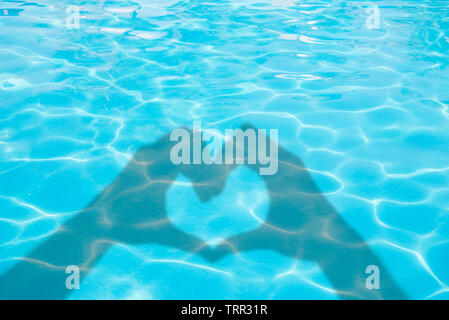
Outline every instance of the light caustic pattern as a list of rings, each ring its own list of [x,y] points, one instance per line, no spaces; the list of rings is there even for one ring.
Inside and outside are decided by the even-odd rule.
[[[56,1],[40,0],[36,2],[2,1],[0,13],[0,273],[6,273],[15,263],[48,238],[66,221],[79,212],[121,172],[138,148],[151,143],[172,130],[201,120],[204,127],[221,130],[249,123],[258,128],[279,129],[279,145],[302,160],[326,198],[346,222],[360,234],[410,299],[449,298],[449,215],[449,96],[448,89],[449,12],[447,1],[259,1]],[[258,299],[341,298],[316,263],[265,250],[239,252],[212,263],[198,255],[162,245],[118,243],[112,246],[69,298],[155,298],[249,298]],[[189,180],[181,175],[167,193],[167,213],[173,224],[211,244],[264,223],[270,196],[259,176],[243,168],[232,173],[223,192],[208,202],[200,203]],[[378,7],[378,24],[369,17],[373,3]],[[67,16],[78,12],[67,7],[79,8],[79,25]],[[43,265],[46,261],[29,261]]]

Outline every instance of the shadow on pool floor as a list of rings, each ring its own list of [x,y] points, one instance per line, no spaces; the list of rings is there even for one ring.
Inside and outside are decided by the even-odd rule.
[[[355,230],[348,225],[322,194],[299,158],[282,147],[278,148],[279,164],[276,175],[261,175],[270,196],[270,204],[266,221],[259,228],[230,237],[214,248],[210,247],[200,239],[177,228],[168,219],[165,203],[166,193],[179,174],[183,174],[191,180],[200,200],[204,202],[220,194],[230,173],[237,165],[214,164],[210,165],[174,165],[170,160],[170,151],[174,144],[167,135],[152,144],[141,147],[117,178],[96,197],[90,204],[62,226],[50,237],[0,277],[0,299],[64,299],[72,292],[66,288],[66,267],[73,264],[80,267],[82,280],[114,243],[140,244],[159,244],[199,255],[211,263],[236,252],[261,249],[272,250],[289,257],[317,262],[341,299],[406,299],[405,295],[394,281],[384,265]],[[365,282],[368,275],[364,272],[369,265],[376,265],[380,271],[380,289],[374,290],[367,289]],[[260,165],[245,165],[258,172]]]

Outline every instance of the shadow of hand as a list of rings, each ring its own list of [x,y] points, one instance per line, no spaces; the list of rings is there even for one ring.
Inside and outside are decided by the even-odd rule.
[[[173,165],[169,158],[173,144],[167,135],[153,144],[141,147],[126,167],[109,186],[104,189],[89,205],[57,230],[53,235],[0,277],[0,299],[63,299],[71,292],[65,286],[66,277],[65,268],[69,265],[80,266],[82,279],[88,274],[113,243],[143,244],[154,243],[198,254],[209,261],[214,262],[234,252],[261,249],[273,250],[296,259],[304,259],[317,262],[341,298],[390,299],[404,299],[404,295],[381,262],[358,234],[340,216],[322,194],[299,158],[279,146],[279,166],[276,175],[262,176],[270,196],[270,206],[266,222],[257,229],[231,237],[213,249],[198,238],[182,231],[172,224],[167,215],[166,204],[167,191],[180,173],[191,180],[200,200],[205,201],[221,193],[229,174],[237,165]],[[370,265],[377,265],[381,271],[381,289],[370,290],[365,287],[365,268]],[[260,166],[256,164],[247,167],[258,171]]]

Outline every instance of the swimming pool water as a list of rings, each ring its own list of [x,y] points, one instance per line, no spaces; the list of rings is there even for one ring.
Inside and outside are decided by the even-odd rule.
[[[292,0],[194,1],[66,1],[40,0],[36,2],[10,1],[0,3],[0,278],[37,247],[52,237],[58,228],[77,215],[119,175],[140,148],[158,141],[173,129],[192,126],[193,120],[201,120],[203,127],[223,131],[249,122],[257,128],[278,129],[280,146],[302,161],[324,196],[345,223],[353,228],[380,260],[407,299],[449,299],[449,89],[449,12],[448,1],[296,1]],[[67,299],[335,299],[351,297],[337,292],[319,263],[286,255],[266,248],[235,253],[214,261],[163,243],[113,243],[82,282],[79,290],[72,290]],[[174,225],[212,245],[231,236],[259,227],[267,216],[272,193],[257,174],[242,166],[231,173],[221,193],[202,203],[187,176],[178,176],[165,197],[167,215]],[[34,286],[22,293],[24,298],[38,295],[41,288]],[[45,260],[27,262],[45,266]]]

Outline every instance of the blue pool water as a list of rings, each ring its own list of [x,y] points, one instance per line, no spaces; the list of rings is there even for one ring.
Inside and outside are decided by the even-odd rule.
[[[278,129],[280,146],[307,168],[324,201],[339,214],[338,226],[347,225],[357,233],[405,297],[417,299],[449,299],[449,7],[447,1],[300,1],[289,0],[198,1],[66,1],[40,0],[36,2],[12,1],[0,2],[0,277],[14,284],[23,280],[17,265],[21,262],[52,270],[65,265],[33,258],[33,252],[54,236],[56,230],[75,217],[120,175],[139,149],[157,142],[166,134],[179,127],[191,127],[194,120],[201,120],[203,127],[223,130],[249,123],[257,128]],[[62,297],[69,299],[334,299],[354,297],[338,291],[333,262],[320,262],[261,246],[253,250],[237,251],[217,259],[206,259],[204,255],[161,243],[122,241],[100,236],[89,248],[94,252],[105,243],[111,244],[83,279],[80,288]],[[241,166],[230,173],[222,190],[206,202],[199,198],[189,177],[181,174],[167,190],[165,199],[155,199],[166,208],[168,218],[177,228],[202,240],[212,248],[225,239],[263,226],[277,193],[289,193],[288,184],[271,190],[255,172]],[[20,298],[36,297],[46,287],[44,278],[20,291]],[[333,221],[321,236],[336,242],[353,239],[332,229]],[[357,258],[342,255],[338,268],[351,268]],[[76,248],[61,244],[55,256],[62,257]],[[0,287],[0,297],[7,297],[12,287]],[[319,244],[311,249],[298,247],[298,252],[321,250]]]

